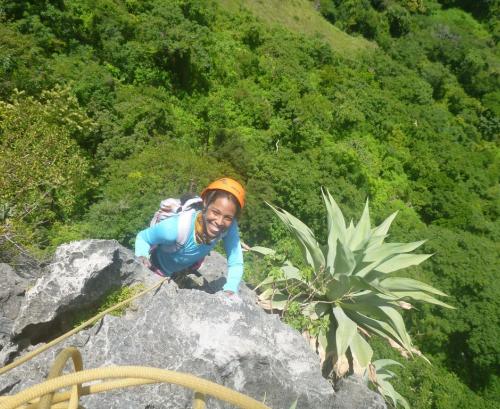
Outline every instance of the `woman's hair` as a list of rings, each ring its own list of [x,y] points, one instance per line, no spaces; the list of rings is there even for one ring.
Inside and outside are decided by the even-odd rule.
[[[231,201],[235,205],[236,209],[236,217],[239,217],[241,211],[241,207],[239,202],[236,197],[232,194],[226,191],[217,189],[215,189],[207,192],[205,196],[205,208],[207,207],[216,200],[221,197],[226,198]]]

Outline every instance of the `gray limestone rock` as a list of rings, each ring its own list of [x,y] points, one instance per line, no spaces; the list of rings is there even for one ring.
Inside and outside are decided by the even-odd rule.
[[[28,338],[38,340],[44,339],[45,334],[67,329],[64,324],[65,318],[79,311],[91,308],[111,289],[137,282],[147,281],[151,275],[150,271],[146,269],[133,257],[133,253],[115,241],[101,240],[87,240],[74,242],[60,246],[57,250],[51,263],[45,267],[42,275],[26,293],[17,318],[12,329],[13,335],[18,338]]]
[[[183,289],[172,281],[141,298],[121,317],[107,316],[91,328],[81,332],[19,367],[0,377],[0,393],[13,394],[43,380],[46,376],[57,354],[63,347],[77,346],[82,354],[85,369],[118,365],[140,365],[186,372],[234,389],[266,403],[271,407],[287,409],[296,398],[300,409],[367,408],[378,409],[384,407],[374,406],[378,396],[360,383],[335,393],[331,385],[320,375],[319,360],[299,333],[281,322],[277,316],[267,314],[255,304],[255,294],[242,284],[240,295],[230,297],[220,291],[225,281],[225,259],[213,252],[206,260],[198,275],[177,280],[182,287],[188,282],[189,289]],[[17,333],[28,334],[30,329],[38,329],[57,321],[68,312],[90,304],[113,286],[142,281],[148,286],[159,279],[135,260],[132,253],[113,241],[90,240],[68,244],[59,248],[52,264],[47,267],[47,272],[27,294],[19,316],[14,323]],[[81,398],[84,408],[142,408],[147,409],[192,408],[192,392],[176,385],[157,384],[125,389]],[[230,405],[210,399],[207,408],[230,408]],[[24,353],[35,348],[30,346]]]
[[[29,280],[18,275],[12,267],[4,263],[0,263],[0,281],[2,284],[0,288],[0,316],[12,321],[18,316],[20,305],[23,300],[24,294],[29,285]]]
[[[350,377],[342,379],[336,384],[336,397],[333,408],[336,409],[359,409],[363,408],[370,409],[385,409],[387,408],[384,400],[382,396],[373,392],[367,387],[365,382],[360,378],[356,376],[350,376]]]
[[[11,335],[14,321],[18,316],[22,301],[23,301],[25,292],[28,288],[30,284],[29,280],[19,275],[13,268],[6,264],[0,262],[0,282],[2,283],[0,287],[0,347],[1,355],[6,355],[11,353],[16,349],[11,343]],[[4,360],[0,359],[0,363],[4,363]]]
[[[272,408],[289,408],[293,400],[298,398],[300,408],[332,408],[334,392],[329,383],[321,377],[318,358],[308,347],[298,332],[281,323],[277,317],[268,315],[256,306],[245,302],[239,297],[229,297],[223,293],[209,294],[203,291],[179,289],[174,283],[164,284],[159,291],[140,300],[136,308],[122,317],[107,316],[103,322],[65,342],[66,346],[73,345],[78,346],[84,358],[85,367],[98,367],[114,365],[144,365],[190,373],[232,388],[260,400],[265,399]],[[87,397],[82,403],[87,408],[140,408],[151,407],[158,408],[191,407],[192,392],[176,386],[157,385]],[[11,393],[41,380],[53,361],[57,351],[49,351],[0,379],[0,389],[13,387]],[[230,407],[213,400],[209,407],[216,408]]]

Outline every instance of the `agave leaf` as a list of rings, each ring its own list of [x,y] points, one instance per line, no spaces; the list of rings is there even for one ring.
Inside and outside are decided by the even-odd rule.
[[[441,306],[447,308],[454,309],[456,308],[439,300],[426,293],[422,292],[412,291],[394,291],[391,293],[401,298],[411,298],[418,301],[422,301]]]
[[[258,295],[259,299],[263,300],[267,300],[271,299],[273,295],[276,291],[274,289],[270,288],[267,289],[263,291],[263,292]]]
[[[373,237],[377,236],[382,237],[380,242],[378,243],[380,244],[382,243],[387,234],[390,227],[390,226],[398,213],[398,211],[396,211],[383,221],[380,225],[373,229],[372,233],[372,237]]]
[[[417,265],[432,256],[432,254],[398,254],[375,268],[375,270],[384,273],[388,273],[402,269],[410,266]]]
[[[406,350],[411,353],[411,345],[406,344],[396,331],[386,322],[382,320],[378,320],[370,317],[358,312],[354,311],[345,311],[353,321],[364,328],[385,338],[390,338]]]
[[[397,408],[398,403],[402,405],[406,409],[411,409],[408,403],[394,388],[391,383],[383,379],[379,379],[378,372],[377,374],[377,380],[378,388],[380,392],[384,397],[389,396],[393,402],[394,407]]]
[[[377,373],[376,377],[377,383],[379,383],[383,381],[387,381],[394,377],[392,376],[394,375],[389,374],[385,372],[381,373]]]
[[[335,330],[333,326],[334,325],[330,325],[327,330],[325,335],[321,331],[318,337],[318,341],[322,347],[325,352],[325,356],[329,355],[335,351]],[[331,308],[329,305],[329,308],[328,308],[331,314]]]
[[[391,292],[387,289],[381,286],[375,281],[369,282],[362,277],[356,276],[350,276],[350,283],[353,291],[365,290],[369,290],[375,294],[381,293],[389,296],[393,296]]]
[[[412,345],[411,339],[406,329],[403,319],[401,315],[397,310],[392,307],[386,306],[380,306],[379,309],[383,311],[389,319],[389,321],[394,329],[395,329],[402,340],[408,345]]]
[[[303,287],[307,287],[307,283],[299,276],[298,278],[293,276],[286,277],[285,275],[282,277],[278,278],[270,276],[266,277],[254,290],[263,287],[276,285],[285,284],[289,282],[301,284]],[[286,274],[285,271],[284,274]]]
[[[357,360],[361,367],[366,368],[370,362],[373,355],[373,351],[371,347],[365,339],[357,332],[356,332],[350,344],[351,351],[353,355]]]
[[[349,241],[349,247],[351,251],[359,250],[366,244],[370,236],[371,231],[370,228],[369,203],[368,199],[367,199],[362,215]]]
[[[395,393],[396,392],[393,387],[390,383],[382,379],[380,379],[377,375],[377,380],[378,388],[381,394],[385,397],[390,397],[394,406],[394,408],[397,408],[397,401]]]
[[[383,244],[384,240],[388,237],[387,233],[386,235],[373,235],[373,233],[375,229],[372,229],[370,238],[369,239],[366,248],[368,249],[372,248],[377,247]]]
[[[301,281],[304,281],[300,275],[300,270],[288,262],[281,267],[281,269],[283,272],[285,278],[289,280],[294,279]]]
[[[349,290],[349,278],[345,275],[342,274],[333,279],[328,283],[326,291],[326,296],[329,301],[336,301],[342,298]]]
[[[311,318],[312,320],[316,320],[323,316],[331,311],[331,307],[327,304],[317,301],[316,302],[312,302],[306,305],[307,306],[302,309],[302,314],[307,317]]]
[[[383,273],[378,273],[374,270],[382,264],[387,261],[392,257],[390,255],[389,257],[372,262],[367,265],[363,265],[366,263],[360,263],[359,266],[362,269],[355,269],[352,274],[361,277],[367,277],[368,275],[372,276],[372,280],[379,277],[379,276],[383,276]]]
[[[318,336],[318,342],[325,352],[328,345],[328,340],[326,335],[322,333],[321,332]]]
[[[336,348],[337,356],[344,355],[351,342],[353,337],[357,330],[357,326],[344,312],[340,307],[337,306],[332,308],[334,315],[338,325],[335,333],[336,341]]]
[[[350,275],[354,269],[355,265],[355,260],[354,255],[346,245],[342,244],[340,240],[338,240],[337,243],[336,257],[334,263],[334,267],[335,275],[342,275],[340,274]]]
[[[263,309],[271,309],[284,310],[289,302],[289,296],[276,289],[268,288],[258,296],[259,303]]]
[[[347,313],[350,311],[363,314],[377,320],[385,320],[386,316],[382,312],[382,311],[378,309],[378,305],[373,304],[356,302],[357,303],[348,303],[344,302],[340,305]],[[379,305],[386,305],[385,301],[381,300]]]
[[[384,368],[388,366],[395,365],[397,365],[403,367],[403,366],[401,363],[391,359],[381,359],[374,361],[373,364],[375,367],[377,371],[377,372]]]
[[[396,399],[397,402],[401,404],[404,408],[405,409],[410,409],[410,406],[406,399],[395,390],[394,391],[394,395]]]
[[[260,246],[254,246],[249,249],[249,250],[253,252],[257,253],[264,256],[269,255],[274,255],[276,252],[272,249]]]
[[[345,236],[346,226],[344,217],[341,210],[327,189],[326,189],[326,195],[322,188],[322,193],[326,208],[329,216],[328,221],[329,231],[332,230],[336,231],[341,241],[345,241]]]
[[[284,295],[277,294],[268,302],[269,308],[267,309],[274,309],[282,311],[286,308],[289,302],[288,297]]]
[[[348,243],[350,242],[354,233],[355,229],[353,222],[353,220],[351,220],[346,230],[345,242]]]
[[[375,246],[368,248],[365,253],[363,260],[365,262],[373,262],[377,260],[380,260],[392,255],[404,253],[408,253],[414,250],[423,244],[425,240],[420,241],[409,243],[385,243],[375,247]]]
[[[313,268],[316,273],[321,272],[325,265],[325,260],[319,244],[315,238],[310,228],[301,221],[283,209],[279,209],[266,202],[276,214],[290,230],[299,244],[303,254],[307,261]]]
[[[330,274],[334,275],[334,262],[336,257],[337,241],[345,243],[345,239],[346,229],[344,217],[339,207],[326,188],[326,193],[322,188],[322,194],[326,209],[327,209],[328,234],[326,258],[326,267]]]
[[[394,378],[396,377],[396,374],[393,372],[387,369],[384,369],[377,373],[377,377],[384,380]]]
[[[443,296],[447,296],[446,294],[435,288],[429,285],[424,283],[417,280],[412,279],[403,277],[390,277],[380,281],[380,286],[381,286],[391,291],[424,291],[438,295]]]

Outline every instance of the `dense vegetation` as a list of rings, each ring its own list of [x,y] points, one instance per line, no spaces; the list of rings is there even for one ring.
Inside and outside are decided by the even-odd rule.
[[[500,111],[499,2],[494,0],[319,0],[261,1],[147,0],[70,0],[20,1],[1,0],[0,9],[0,254],[2,261],[14,262],[21,247],[41,256],[61,242],[86,237],[116,238],[130,247],[136,232],[145,225],[161,198],[180,194],[194,180],[200,188],[211,179],[226,173],[244,182],[250,195],[240,226],[246,242],[279,248],[297,259],[297,249],[263,200],[287,209],[324,237],[326,231],[320,187],[328,188],[349,218],[359,215],[367,197],[376,224],[394,210],[401,212],[392,229],[391,241],[405,242],[428,238],[422,252],[435,254],[430,260],[406,273],[446,292],[455,310],[426,307],[406,315],[408,329],[433,366],[420,360],[405,362],[396,388],[417,408],[484,408],[493,407],[500,398],[500,286],[498,278],[500,230],[500,164],[499,157]],[[382,343],[374,352],[384,358],[391,354]],[[270,18],[269,3],[281,18]]]

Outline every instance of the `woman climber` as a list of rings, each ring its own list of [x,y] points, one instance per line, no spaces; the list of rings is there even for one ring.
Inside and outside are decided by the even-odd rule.
[[[213,249],[218,241],[222,239],[227,257],[228,267],[227,279],[223,289],[226,293],[231,294],[237,293],[243,272],[243,258],[238,228],[237,219],[245,203],[245,191],[240,183],[230,178],[222,178],[213,182],[201,192],[202,209],[183,210],[176,214],[170,215],[158,223],[142,231],[137,235],[135,243],[135,254],[145,266],[165,276],[171,276],[175,273],[188,269],[194,270],[198,268],[206,255]]]

